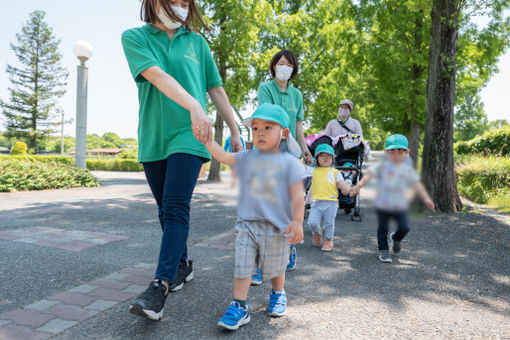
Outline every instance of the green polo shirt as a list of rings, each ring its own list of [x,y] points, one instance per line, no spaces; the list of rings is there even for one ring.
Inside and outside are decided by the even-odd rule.
[[[138,140],[139,144],[138,162],[148,162],[162,160],[175,153],[186,153],[210,159],[210,155],[204,145],[193,136],[191,125],[190,112],[171,100],[142,76],[141,72],[152,66],[157,66],[170,75],[192,96],[199,101],[205,112],[208,90],[223,84],[207,43],[201,35],[180,27],[171,40],[166,33],[147,23],[143,27],[126,30],[122,35],[122,45],[130,70],[138,88],[139,110]]]
[[[290,120],[290,130],[295,139],[296,137],[296,122],[304,120],[302,92],[289,83],[286,91],[282,91],[275,79],[260,85],[258,89],[258,102],[259,106],[265,103],[275,104],[280,106],[288,113]]]

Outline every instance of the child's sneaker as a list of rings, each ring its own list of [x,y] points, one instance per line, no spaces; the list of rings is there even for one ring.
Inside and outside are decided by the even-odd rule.
[[[328,252],[332,251],[334,245],[332,241],[333,240],[325,240],[321,248],[321,251]]]
[[[391,234],[390,233],[390,238],[393,244],[392,250],[395,255],[400,253],[401,249],[401,241],[396,241],[394,238],[395,232]]]
[[[270,299],[268,309],[269,315],[272,316],[280,317],[284,315],[285,315],[286,311],[287,303],[287,299],[285,291],[281,292],[283,293],[277,294],[273,289],[270,295]]]
[[[318,247],[320,247],[322,242],[322,237],[320,233],[313,233],[312,240],[313,246]]]
[[[379,259],[381,262],[390,263],[392,262],[392,260],[391,256],[389,252],[389,250],[380,250],[379,253]]]
[[[231,305],[227,309],[223,317],[219,320],[217,325],[224,328],[231,330],[237,330],[241,326],[250,322],[250,316],[248,311],[249,307],[248,303],[245,310],[242,308],[237,301],[232,301]]]
[[[296,269],[296,249],[295,245],[291,245],[290,247],[291,249],[290,251],[289,262],[286,269],[288,271],[292,271]]]
[[[262,276],[261,269],[257,269],[257,274],[253,275],[252,276],[251,281],[251,285],[256,286],[258,286],[262,284]]]
[[[166,298],[165,292],[167,288],[161,282],[157,281],[152,281],[147,289],[143,293],[138,296],[130,307],[129,312],[133,314],[157,321],[161,320],[163,317],[164,306]]]

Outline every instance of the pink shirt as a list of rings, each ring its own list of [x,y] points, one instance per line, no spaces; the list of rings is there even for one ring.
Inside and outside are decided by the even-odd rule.
[[[329,122],[325,130],[325,134],[332,137],[336,137],[336,136],[348,134],[349,132],[340,125],[337,119],[334,119]],[[349,117],[344,123],[347,127],[353,131],[353,133],[357,134],[363,137],[361,125],[360,125],[359,121],[353,118]]]

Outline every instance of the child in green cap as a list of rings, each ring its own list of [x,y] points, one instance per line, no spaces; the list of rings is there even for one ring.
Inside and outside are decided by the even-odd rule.
[[[389,247],[387,238],[389,221],[392,219],[396,220],[398,227],[397,231],[391,234],[390,238],[393,243],[393,252],[395,255],[400,253],[402,240],[410,230],[408,223],[408,217],[409,201],[407,195],[408,189],[412,187],[416,189],[418,194],[424,201],[428,208],[434,210],[434,205],[414,168],[410,163],[405,161],[409,153],[408,142],[406,137],[400,134],[390,135],[386,141],[385,147],[386,159],[372,169],[368,169],[367,174],[360,180],[358,184],[351,189],[350,195],[353,196],[359,193],[360,188],[362,187],[374,176],[377,180],[375,206],[378,217],[378,231],[377,235],[380,261],[391,263],[392,258],[389,252]]]
[[[283,316],[286,312],[287,298],[284,289],[286,267],[289,260],[290,243],[299,243],[303,238],[302,224],[304,213],[304,184],[305,170],[297,158],[291,153],[300,147],[289,133],[289,117],[279,105],[263,104],[243,124],[251,128],[255,149],[236,153],[225,152],[214,140],[205,144],[213,157],[220,162],[237,168],[240,187],[238,207],[237,237],[235,243],[235,259],[233,300],[217,325],[230,330],[235,330],[250,321],[249,306],[246,301],[251,282],[251,277],[257,270],[257,265],[260,261],[263,279],[271,279],[272,289],[270,294],[268,310],[270,316]]]
[[[321,250],[328,252],[332,250],[334,245],[333,239],[335,228],[335,220],[338,208],[338,189],[341,189],[342,194],[347,195],[351,189],[351,185],[345,181],[340,171],[331,167],[335,156],[334,150],[329,144],[319,144],[315,150],[316,168],[309,168],[309,173],[312,177],[311,192],[311,202],[308,220],[308,224],[312,231],[313,235],[312,241],[314,246],[319,247],[322,245]],[[324,243],[322,243],[321,228],[321,220],[324,224],[324,232],[325,236]]]

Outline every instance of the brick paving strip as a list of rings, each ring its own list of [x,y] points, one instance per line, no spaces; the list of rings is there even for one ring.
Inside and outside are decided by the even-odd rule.
[[[80,251],[92,247],[126,239],[129,237],[114,235],[98,232],[94,232],[74,230],[67,230],[58,228],[42,227],[34,227],[29,229],[0,231],[0,239],[20,242],[62,249],[72,251]]]
[[[41,339],[46,339],[96,315],[114,306],[131,298],[145,290],[149,281],[153,278],[154,272],[156,267],[152,264],[141,263],[131,268],[126,268],[102,278],[93,280],[64,292],[57,294],[23,307],[4,313],[0,315],[0,340],[18,339],[22,340]]]
[[[235,228],[234,228],[208,239],[202,240],[198,243],[193,246],[213,248],[223,250],[234,250],[235,240],[236,236],[236,232]]]

